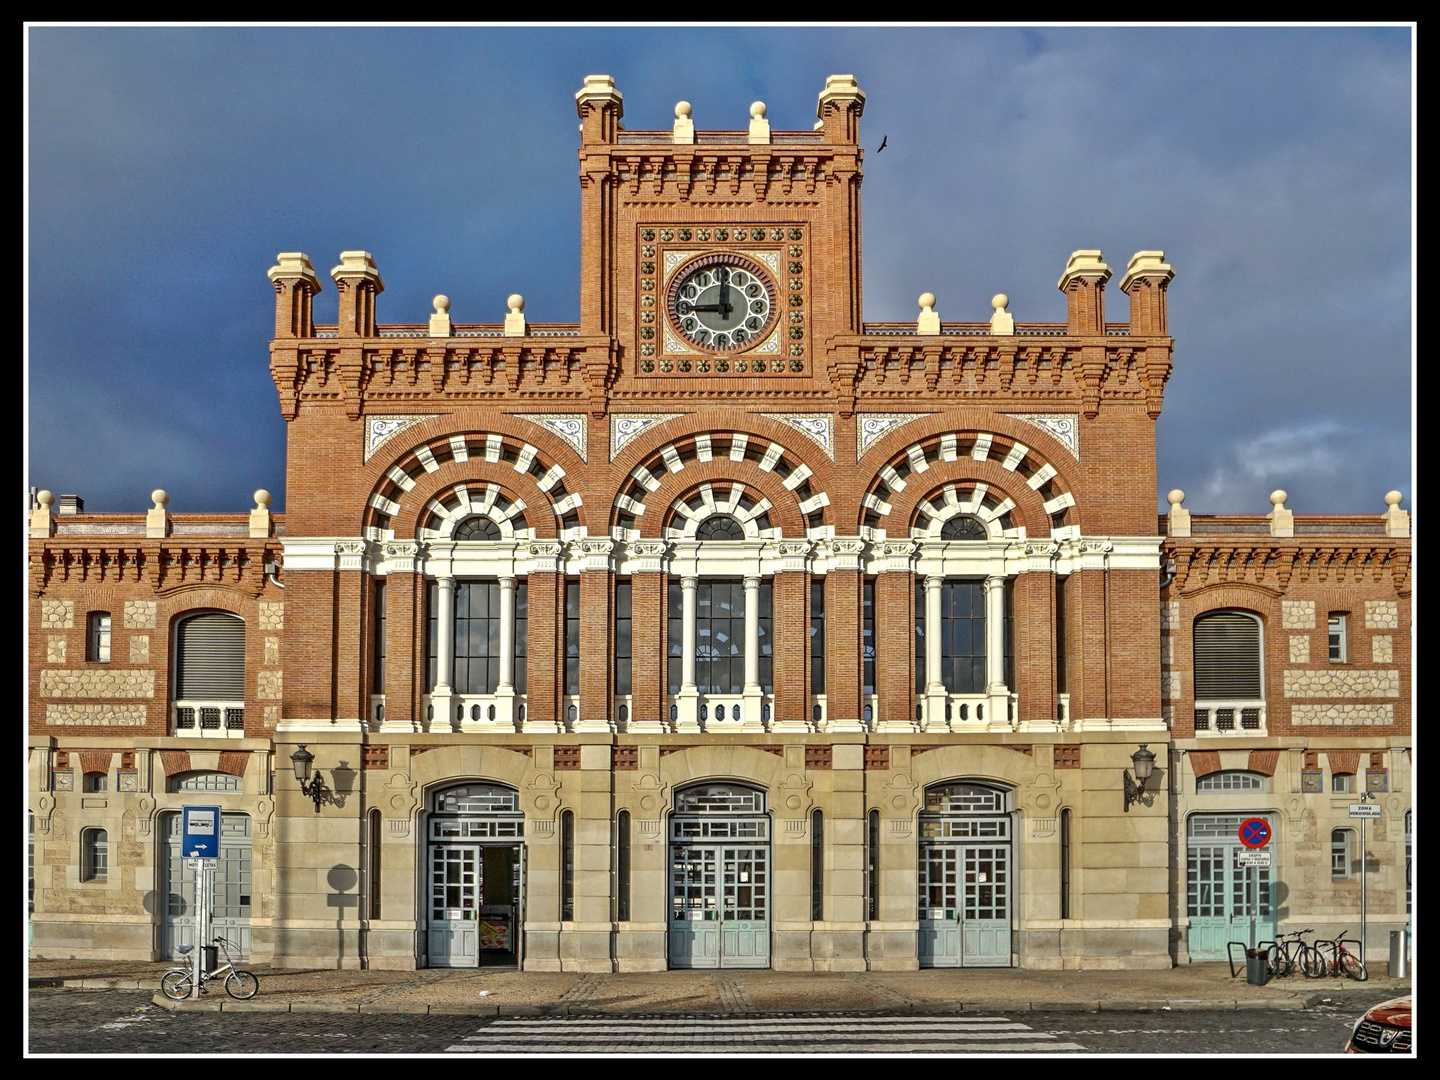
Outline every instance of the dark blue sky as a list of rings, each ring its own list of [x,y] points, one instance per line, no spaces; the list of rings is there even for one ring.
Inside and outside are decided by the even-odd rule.
[[[336,295],[326,273],[346,248],[372,251],[386,282],[381,321],[424,322],[434,293],[449,294],[457,322],[500,321],[508,293],[523,292],[533,321],[574,321],[578,314],[578,132],[573,95],[588,72],[614,75],[631,129],[669,127],[677,99],[692,102],[697,128],[743,128],[751,101],[765,100],[775,129],[809,129],[826,75],[853,72],[865,93],[864,318],[913,320],[919,293],[933,291],[946,321],[987,319],[991,294],[1006,291],[1018,321],[1064,320],[1058,277],[1071,250],[1100,247],[1119,278],[1134,250],[1162,248],[1178,274],[1169,292],[1176,365],[1158,427],[1160,492],[1184,487],[1193,513],[1266,512],[1271,489],[1286,488],[1293,511],[1382,513],[1385,490],[1412,488],[1413,32],[1410,28],[77,28],[28,28],[28,484],[82,495],[90,511],[143,511],[151,488],[167,488],[173,512],[246,510],[255,487],[269,487],[283,509],[285,428],[267,366],[274,296],[264,275],[278,251],[305,250],[325,281],[316,319],[332,321]],[[1126,298],[1111,287],[1110,318],[1125,318]]]

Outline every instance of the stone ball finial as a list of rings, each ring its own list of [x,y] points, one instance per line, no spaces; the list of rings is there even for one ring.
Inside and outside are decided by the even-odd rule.
[[[1397,490],[1393,490],[1386,493],[1384,497],[1384,501],[1386,505],[1393,508],[1398,506],[1403,499],[1402,493]],[[47,493],[41,492],[42,496]]]
[[[692,104],[683,100],[676,103],[675,108],[675,115],[677,119],[687,119],[691,117],[692,113]]]
[[[1179,489],[1174,489],[1167,494],[1167,502],[1173,506],[1178,506],[1182,505],[1186,497],[1185,491]]]
[[[749,113],[752,118],[765,118],[767,111],[767,105],[762,101],[754,101],[750,107]]]
[[[42,490],[38,492],[36,497],[39,504],[46,507],[52,506],[56,501],[56,497],[53,492],[46,490]]]
[[[167,505],[170,500],[168,493],[162,489],[154,489],[150,496],[154,505],[152,509],[162,509]]]
[[[263,489],[258,489],[253,493],[253,498],[256,504],[256,509],[262,509],[268,506],[272,499],[271,493],[267,490]]]
[[[993,309],[997,311],[1002,311],[1008,308],[1009,298],[1007,294],[1001,293],[997,293],[992,297],[991,304]]]
[[[1274,506],[1278,508],[1283,507],[1288,499],[1288,493],[1280,488],[1271,493],[1269,500]]]
[[[450,299],[446,296],[441,294],[435,296],[432,301],[433,306],[435,313],[442,314],[449,311],[451,304]]]
[[[517,314],[524,311],[525,301],[522,295],[518,294],[511,294],[507,299],[507,304],[512,314]]]
[[[918,303],[921,308],[926,310],[933,309],[937,300],[933,293],[927,292],[921,294],[918,299]]]

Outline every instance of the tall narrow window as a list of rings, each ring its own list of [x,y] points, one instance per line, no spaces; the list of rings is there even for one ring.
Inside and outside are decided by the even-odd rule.
[[[82,881],[106,881],[108,874],[108,836],[105,829],[85,829],[82,833]]]
[[[377,579],[374,584],[374,621],[373,654],[374,658],[372,686],[372,693],[384,693],[385,685],[385,664],[386,604],[386,581]]]
[[[632,583],[630,579],[617,579],[615,583],[614,670],[614,685],[616,695],[626,695],[632,693]]]
[[[1002,594],[1003,600],[1003,677],[1004,684],[1013,691],[1016,687],[1014,665],[1014,578],[1008,577],[1003,580]]]
[[[941,591],[941,653],[942,681],[948,691],[955,693],[983,693],[986,685],[985,666],[985,611],[984,582],[977,580],[946,580]]]
[[[758,676],[762,693],[774,693],[773,678],[774,646],[773,619],[773,583],[769,578],[761,581],[759,592],[758,634],[759,655],[758,660]]]
[[[1066,662],[1066,619],[1065,594],[1068,577],[1058,577],[1055,582],[1055,657],[1057,693],[1068,693]]]
[[[925,632],[926,610],[925,587],[923,578],[917,576],[915,580],[914,595],[914,655],[915,689],[917,694],[924,694],[926,687],[926,641]]]
[[[616,857],[617,878],[616,883],[616,921],[626,921],[630,920],[631,896],[631,816],[629,810],[620,810],[617,816]]]
[[[812,812],[811,827],[811,919],[820,922],[824,917],[824,839],[823,814],[821,810],[817,809]]]
[[[816,695],[825,694],[825,622],[824,581],[823,577],[813,577],[810,582],[810,625],[809,629],[811,693]]]
[[[513,683],[516,694],[525,694],[527,690],[527,662],[528,596],[528,582],[522,578],[516,578],[514,596],[514,670]]]
[[[1067,808],[1061,811],[1059,826],[1060,854],[1060,919],[1065,920],[1072,918],[1071,909],[1071,811]]]
[[[668,692],[673,695],[680,690],[683,671],[683,597],[681,581],[673,576],[667,583],[667,676]]]
[[[426,583],[426,651],[427,661],[426,688],[427,692],[433,690],[438,676],[438,585],[433,579]]]
[[[95,662],[109,662],[111,658],[111,615],[107,612],[94,612],[89,615],[89,627],[88,660]]]
[[[455,588],[454,668],[453,684],[456,691],[462,694],[492,694],[498,686],[499,674],[500,613],[499,584],[497,580],[483,581],[456,581]]]
[[[369,857],[368,862],[369,876],[368,903],[370,919],[377,920],[381,918],[381,901],[382,857],[381,840],[382,818],[379,808],[370,810],[368,817],[369,829]]]
[[[1348,879],[1351,875],[1352,859],[1353,831],[1348,829],[1334,829],[1331,834],[1331,863],[1332,879]]]
[[[702,579],[698,584],[696,598],[696,680],[700,692],[705,694],[738,693],[742,690],[744,677],[745,597],[743,581]]]
[[[872,921],[878,919],[880,818],[879,811],[871,809],[868,816],[865,851],[866,859],[866,918]]]
[[[1347,621],[1345,613],[1331,612],[1328,617],[1328,660],[1333,663],[1346,663],[1348,658],[1346,628]]]
[[[565,694],[576,695],[580,693],[580,581],[572,578],[565,581]]]
[[[566,809],[561,815],[561,845],[562,849],[561,886],[561,921],[573,921],[574,915],[575,839],[574,832],[574,813]]]
[[[875,694],[876,679],[875,596],[875,583],[873,578],[867,578],[863,580],[862,593],[862,695],[867,699]]]

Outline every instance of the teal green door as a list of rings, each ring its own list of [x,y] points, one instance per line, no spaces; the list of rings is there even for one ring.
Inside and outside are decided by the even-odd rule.
[[[1267,814],[1243,814],[1193,815],[1187,821],[1187,907],[1188,925],[1187,946],[1191,961],[1218,961],[1227,959],[1229,941],[1241,942],[1248,946],[1253,941],[1273,940],[1277,929],[1273,897],[1273,869],[1239,867],[1239,855],[1248,849],[1239,841],[1239,825],[1249,817],[1261,817],[1275,825]]]

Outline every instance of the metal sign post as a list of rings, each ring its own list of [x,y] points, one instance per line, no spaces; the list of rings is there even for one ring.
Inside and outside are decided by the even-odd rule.
[[[1249,861],[1246,857],[1256,854],[1269,843],[1272,835],[1270,825],[1265,819],[1252,817],[1242,822],[1238,831],[1238,837],[1247,850],[1236,854],[1236,867],[1245,869],[1250,923],[1250,949],[1254,949],[1256,945],[1256,923],[1258,904],[1258,868],[1262,865],[1269,868],[1269,852],[1265,853],[1266,859],[1263,864],[1258,861]]]
[[[182,852],[194,870],[195,890],[194,912],[195,942],[193,949],[191,999],[196,1001],[200,997],[204,973],[204,950],[209,938],[210,909],[214,869],[218,863],[221,825],[221,809],[217,806],[187,806],[182,809]]]
[[[1361,963],[1365,964],[1367,931],[1367,879],[1366,875],[1367,861],[1366,827],[1368,819],[1380,819],[1382,810],[1378,805],[1372,806],[1368,803],[1374,796],[1372,792],[1366,791],[1361,794],[1361,802],[1348,804],[1349,818],[1359,818],[1361,822],[1360,834],[1361,888],[1361,904],[1360,955]]]

